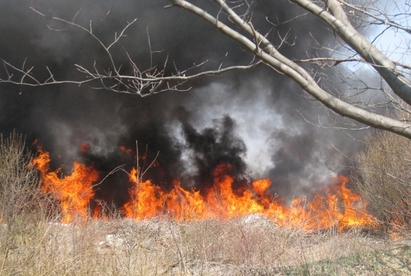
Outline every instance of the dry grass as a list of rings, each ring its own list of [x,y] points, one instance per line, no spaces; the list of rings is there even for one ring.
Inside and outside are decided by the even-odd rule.
[[[368,139],[366,149],[357,156],[356,174],[352,179],[356,190],[367,204],[367,208],[388,230],[394,230],[400,234],[408,235],[408,231],[411,227],[411,176],[410,172],[411,160],[411,140],[399,136],[388,132],[382,132]]]
[[[322,275],[372,275],[377,270],[386,275],[399,271],[411,273],[410,266],[411,249],[407,244],[395,245],[390,242],[367,236],[360,231],[353,230],[345,233],[338,233],[332,230],[316,233],[307,233],[293,229],[279,228],[264,217],[254,215],[244,218],[227,221],[207,221],[183,223],[160,219],[147,221],[136,221],[127,219],[106,221],[91,221],[82,225],[53,223],[44,221],[34,224],[24,224],[20,233],[9,232],[5,225],[1,230],[2,237],[13,236],[14,246],[5,246],[7,239],[1,239],[0,250],[0,275],[7,275]]]
[[[402,275],[411,274],[411,246],[404,240],[398,243],[367,235],[366,231],[354,229],[340,234],[334,229],[313,233],[309,233],[294,229],[280,228],[271,221],[262,216],[254,215],[227,221],[212,220],[193,222],[178,222],[168,219],[159,218],[147,221],[139,221],[115,218],[108,221],[96,220],[74,224],[61,224],[57,222],[58,214],[50,215],[50,203],[35,184],[39,182],[33,167],[27,166],[30,162],[30,156],[24,153],[24,141],[21,136],[13,133],[8,139],[0,138],[0,214],[2,220],[0,224],[0,275],[261,275]]]
[[[35,167],[30,166],[31,155],[25,152],[25,143],[23,137],[13,132],[9,137],[5,138],[0,133],[0,221],[10,225],[17,220],[23,213],[26,217],[30,212],[34,217],[42,213],[39,209],[45,207],[46,200],[43,194],[37,186],[38,180],[38,173]]]

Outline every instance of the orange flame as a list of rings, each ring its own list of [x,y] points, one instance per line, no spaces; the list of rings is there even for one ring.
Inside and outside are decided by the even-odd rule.
[[[330,188],[326,187],[316,193],[311,200],[300,198],[294,199],[288,207],[281,198],[274,200],[265,194],[271,183],[269,179],[262,179],[252,182],[252,189],[245,190],[240,194],[232,189],[233,179],[226,172],[230,169],[230,165],[222,164],[214,170],[214,187],[208,190],[205,196],[201,195],[199,191],[188,191],[182,188],[179,182],[175,181],[173,190],[167,192],[149,181],[137,182],[130,192],[132,200],[124,205],[125,216],[137,219],[149,219],[161,215],[168,215],[177,220],[199,220],[215,218],[224,220],[252,214],[263,214],[281,226],[300,228],[307,230],[327,229],[335,226],[340,230],[353,227],[366,226],[374,226],[375,222],[365,209],[365,204],[361,203],[361,197],[347,188],[348,178],[341,175],[336,179],[337,183]]]
[[[138,220],[149,219],[160,216],[170,217],[178,221],[216,219],[226,220],[253,214],[262,214],[280,226],[304,229],[308,231],[335,227],[339,230],[353,227],[368,226],[376,226],[375,220],[366,211],[365,204],[361,202],[361,198],[347,187],[348,178],[341,175],[335,179],[334,185],[320,189],[310,199],[304,198],[294,198],[288,206],[282,198],[273,198],[268,191],[272,183],[267,179],[261,179],[254,181],[247,186],[237,190],[233,188],[234,180],[230,175],[231,166],[227,164],[219,164],[213,172],[213,186],[205,191],[187,190],[182,187],[179,180],[174,180],[170,190],[165,190],[148,180],[142,181],[138,177],[138,170],[134,167],[129,174],[129,180],[133,185],[129,192],[131,198],[122,208],[125,217],[133,218]],[[53,195],[60,202],[63,215],[62,222],[71,222],[76,215],[84,220],[89,217],[88,204],[94,196],[92,185],[98,180],[99,174],[91,167],[87,167],[75,161],[71,175],[61,178],[57,177],[60,170],[49,172],[50,155],[39,148],[39,155],[34,161],[41,174],[41,181],[44,191]],[[94,216],[98,215],[102,210],[93,210]]]
[[[132,149],[126,147],[122,145],[122,146],[119,147],[121,151],[127,154],[132,155],[133,152]]]
[[[36,165],[41,175],[40,185],[41,184],[44,192],[52,194],[55,199],[59,201],[62,213],[61,221],[64,223],[68,223],[78,218],[85,220],[89,217],[88,210],[89,201],[94,197],[94,192],[92,186],[93,183],[99,179],[99,174],[92,167],[88,167],[78,162],[74,162],[71,174],[62,178],[57,175],[61,173],[61,169],[54,171],[50,171],[49,165],[51,160],[49,153],[44,151],[39,146],[38,151],[39,155],[33,161],[33,165]]]

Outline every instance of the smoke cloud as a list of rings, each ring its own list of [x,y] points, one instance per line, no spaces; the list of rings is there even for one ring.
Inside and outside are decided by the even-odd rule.
[[[202,190],[211,185],[212,170],[223,161],[232,165],[229,172],[239,184],[246,179],[269,177],[273,183],[272,192],[288,197],[308,194],[315,186],[325,184],[332,173],[339,173],[346,162],[338,151],[342,151],[349,156],[359,146],[344,133],[332,128],[322,129],[307,122],[328,124],[333,117],[320,105],[306,97],[293,82],[268,68],[260,67],[247,72],[234,72],[211,78],[204,78],[190,84],[194,88],[188,92],[169,92],[144,98],[94,89],[88,86],[56,86],[33,88],[4,85],[0,86],[0,133],[7,133],[13,130],[27,135],[28,143],[37,139],[46,150],[51,152],[54,166],[64,165],[64,169],[69,170],[73,161],[78,159],[96,167],[103,175],[125,163],[125,170],[134,165],[136,157],[119,150],[120,146],[135,150],[137,140],[140,154],[145,154],[147,162],[156,159],[159,165],[147,171],[144,177],[166,188],[170,186],[173,179],[180,178],[184,187]],[[202,69],[216,69],[223,61],[226,66],[234,64],[246,64],[253,60],[253,56],[201,20],[183,10],[175,8],[164,9],[168,1],[95,0],[81,1],[24,0],[20,1],[1,1],[0,6],[0,57],[17,66],[33,67],[33,74],[40,79],[48,78],[47,65],[57,79],[77,79],[81,77],[72,64],[92,67],[94,62],[103,70],[108,69],[107,57],[99,44],[79,29],[54,21],[51,17],[60,17],[94,29],[93,33],[107,45],[124,26],[135,18],[139,18],[114,49],[117,64],[123,64],[124,73],[130,70],[125,49],[137,65],[147,69],[152,64],[163,64],[166,56],[170,62],[168,70],[185,69],[208,60]],[[284,43],[279,50],[294,58],[302,57],[311,51],[315,54],[313,37],[320,43],[329,44],[325,26],[312,16],[297,17],[304,11],[286,1],[268,1],[260,0],[251,8],[255,27],[280,46],[282,37],[288,34],[290,44]],[[117,174],[108,177],[96,194],[119,205],[126,200],[128,185],[124,175]],[[89,149],[82,153],[79,149],[83,143],[89,145]],[[210,0],[208,10],[217,8]],[[150,58],[149,40],[154,55]],[[47,16],[42,17],[30,6]]]

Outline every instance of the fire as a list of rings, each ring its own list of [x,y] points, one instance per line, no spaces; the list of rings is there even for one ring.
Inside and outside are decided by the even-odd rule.
[[[365,204],[361,202],[361,198],[347,187],[348,178],[341,175],[336,178],[333,185],[322,188],[309,198],[295,198],[288,205],[283,198],[274,198],[269,191],[272,184],[269,179],[261,179],[250,182],[238,188],[234,188],[235,180],[230,176],[231,164],[220,164],[213,171],[213,185],[204,191],[184,189],[178,179],[173,180],[172,187],[166,190],[148,180],[143,181],[139,175],[138,169],[134,168],[129,172],[129,180],[132,185],[129,191],[129,201],[119,208],[125,217],[141,220],[162,216],[166,216],[178,221],[191,221],[213,219],[227,220],[252,214],[262,214],[280,226],[304,229],[308,231],[335,227],[339,230],[355,227],[372,226],[376,224],[372,217],[366,211]],[[88,207],[90,200],[94,199],[93,184],[99,180],[99,173],[91,167],[87,167],[75,161],[71,174],[63,177],[58,177],[60,170],[51,173],[49,168],[50,158],[48,153],[39,149],[39,155],[34,161],[41,174],[41,183],[45,192],[50,193],[60,202],[63,215],[62,222],[70,222],[77,216],[84,220],[89,217]],[[96,216],[102,211],[96,209],[91,212]]]
[[[57,176],[61,173],[61,169],[54,171],[50,171],[50,156],[48,152],[44,151],[39,147],[38,150],[39,156],[33,160],[33,164],[38,168],[41,176],[40,184],[41,184],[44,192],[53,195],[55,199],[59,201],[62,214],[61,222],[68,223],[78,218],[85,220],[89,217],[88,208],[89,201],[94,197],[94,193],[92,185],[99,179],[99,173],[91,167],[87,167],[79,162],[74,162],[72,171],[70,175],[62,177]]]
[[[128,148],[126,148],[126,147],[122,145],[122,146],[119,147],[121,151],[127,154],[131,154],[130,155],[133,153],[132,149]]]
[[[201,195],[199,191],[188,191],[182,188],[178,180],[174,184],[174,188],[168,193],[149,181],[137,182],[131,191],[131,201],[124,206],[126,216],[137,219],[147,219],[166,214],[177,220],[200,220],[216,218],[225,220],[253,214],[263,214],[281,226],[287,227],[300,228],[308,231],[336,227],[340,230],[353,227],[375,225],[374,220],[367,213],[359,195],[347,188],[348,178],[341,175],[336,179],[336,183],[331,187],[325,187],[314,195],[311,200],[304,198],[295,198],[288,207],[282,199],[274,199],[265,193],[271,185],[270,180],[266,179],[257,180],[251,183],[251,188],[239,193],[232,188],[234,180],[226,173],[231,167],[226,164],[222,164],[214,170],[214,187],[208,190],[205,196]]]
[[[335,226],[340,230],[354,227],[367,226],[375,226],[376,222],[365,210],[366,205],[361,201],[361,197],[353,192],[347,187],[348,179],[346,176],[340,175],[335,179],[335,183],[330,187],[324,187],[320,190],[309,200],[305,198],[297,198],[293,200],[289,207],[278,206],[273,209],[274,213],[277,211],[282,212],[281,216],[274,215],[276,222],[280,225],[292,225],[306,230],[323,229],[327,229]]]

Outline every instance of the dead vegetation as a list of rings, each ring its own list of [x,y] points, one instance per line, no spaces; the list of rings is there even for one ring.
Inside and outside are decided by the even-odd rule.
[[[411,176],[410,172],[411,160],[411,140],[386,132],[380,132],[367,140],[366,149],[357,156],[356,173],[352,178],[355,189],[362,197],[367,204],[367,208],[371,214],[375,216],[386,231],[395,232],[396,235],[401,235],[409,238],[411,223]]]
[[[326,232],[308,233],[294,229],[280,228],[261,216],[251,216],[235,220],[225,221],[207,221],[184,223],[177,223],[171,220],[159,219],[147,221],[123,220],[101,221],[91,221],[83,225],[52,223],[44,221],[35,225],[23,233],[8,233],[8,236],[17,235],[15,246],[6,250],[2,243],[0,253],[1,275],[285,275],[321,275],[340,275],[339,271],[345,271],[351,276],[358,269],[368,272],[378,269],[385,273],[402,270],[411,273],[408,266],[411,253],[409,246],[404,244],[395,246],[389,241],[368,236],[357,230],[340,233],[332,229]],[[8,231],[6,226],[2,231]]]
[[[0,133],[0,217],[3,222],[9,224],[16,220],[21,215],[31,213],[35,215],[42,206],[44,195],[38,188],[38,174],[36,168],[30,165],[31,157],[30,153],[26,152],[24,137],[14,132],[8,137],[4,137]]]
[[[2,221],[0,227],[0,275],[376,275],[402,275],[411,274],[411,250],[409,240],[394,241],[383,235],[376,236],[365,229],[352,229],[342,232],[335,228],[311,233],[279,226],[262,215],[252,215],[227,221],[207,220],[193,222],[178,222],[162,217],[139,221],[128,219],[115,218],[108,220],[97,220],[68,224],[60,224],[58,214],[49,212],[50,203],[37,186],[38,181],[37,176],[30,165],[30,156],[24,154],[24,140],[18,134],[13,134],[8,138],[1,137],[0,160],[4,166],[0,167],[1,190],[0,197],[1,215]]]

